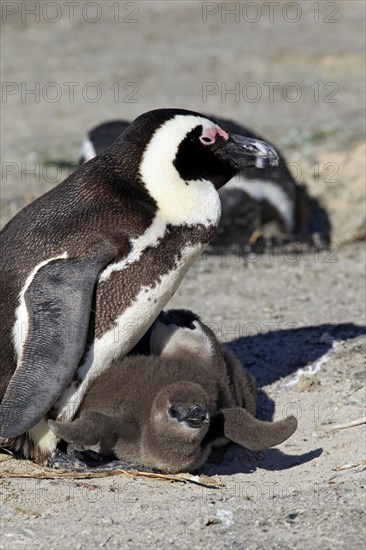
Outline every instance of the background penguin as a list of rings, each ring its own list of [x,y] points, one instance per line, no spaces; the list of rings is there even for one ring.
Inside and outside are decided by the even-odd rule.
[[[150,345],[153,356],[130,356],[112,365],[93,382],[82,403],[76,419],[69,423],[48,421],[57,436],[71,443],[144,466],[150,469],[171,472],[194,470],[203,465],[213,447],[231,441],[253,450],[260,450],[279,444],[292,435],[298,425],[293,415],[275,423],[261,421],[255,418],[256,408],[256,392],[254,378],[245,371],[231,352],[220,345],[213,333],[193,312],[182,310],[171,310],[161,313],[153,325],[150,334]]]
[[[279,162],[277,166],[259,170],[255,167],[246,167],[227,184],[219,193],[222,200],[222,215],[220,224],[211,242],[212,245],[225,245],[234,243],[244,245],[255,230],[268,223],[276,222],[281,232],[289,237],[292,235],[299,240],[304,240],[320,248],[329,246],[331,228],[329,219],[325,211],[316,199],[309,196],[305,184],[296,182],[287,166],[286,160],[276,146],[276,150],[279,155]],[[245,137],[260,139],[262,138],[249,129],[230,120],[211,116],[227,132],[234,132]]]
[[[108,121],[97,126],[89,131],[86,138],[83,141],[78,161],[79,165],[84,164],[107,149],[129,125],[129,122],[121,120],[115,120],[113,121]]]
[[[217,190],[246,165],[276,164],[277,156],[273,149],[262,142],[229,135],[212,121],[194,112],[176,109],[161,109],[146,113],[135,120],[109,149],[78,169],[62,183],[26,207],[5,226],[0,235],[3,263],[1,273],[1,314],[2,336],[0,351],[0,431],[1,445],[6,442],[39,462],[48,458],[56,448],[57,440],[45,421],[45,416],[67,420],[73,417],[91,380],[103,371],[111,361],[124,356],[146,331],[179,285],[186,271],[209,241],[219,221],[221,208]]]
[[[317,200],[308,195],[305,185],[297,183],[288,168],[285,158],[279,153],[279,166],[263,169],[252,167],[246,167],[219,191],[222,205],[222,215],[219,225],[210,242],[211,246],[225,246],[236,244],[243,246],[249,242],[253,234],[258,232],[261,227],[269,223],[277,225],[280,232],[288,238],[292,235],[301,240],[306,240],[320,248],[329,246],[331,226],[328,216]],[[104,151],[130,123],[124,120],[115,120],[100,124],[92,129],[83,143],[79,159],[79,165],[85,162]],[[228,119],[224,119],[209,115],[214,120],[227,132],[255,139],[263,139],[247,128]]]

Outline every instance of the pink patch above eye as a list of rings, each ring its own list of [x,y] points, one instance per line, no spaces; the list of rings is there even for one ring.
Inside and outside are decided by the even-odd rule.
[[[218,127],[214,127],[210,128],[204,129],[199,139],[203,145],[211,145],[215,143],[216,137],[217,134],[224,138],[225,140],[229,139],[229,135],[220,128]]]

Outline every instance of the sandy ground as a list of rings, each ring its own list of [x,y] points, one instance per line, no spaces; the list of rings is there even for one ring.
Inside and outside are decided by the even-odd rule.
[[[365,244],[341,244],[359,234],[365,219],[364,116],[364,2],[348,1],[320,3],[319,22],[310,2],[298,2],[301,14],[282,2],[271,23],[265,2],[257,2],[262,14],[255,23],[256,13],[243,10],[249,2],[241,2],[236,23],[221,3],[181,2],[101,2],[84,13],[80,2],[72,24],[64,1],[40,13],[39,22],[24,9],[33,2],[2,2],[2,54],[3,92],[2,119],[2,225],[28,202],[63,179],[66,174],[54,162],[72,163],[77,157],[80,142],[88,128],[108,118],[132,118],[149,109],[164,106],[179,106],[235,118],[280,145],[297,174],[324,203],[333,223],[332,251],[301,255],[289,248],[241,259],[231,250],[215,256],[205,255],[190,270],[171,304],[196,310],[234,350],[258,380],[259,416],[276,419],[293,412],[299,420],[299,428],[292,438],[278,448],[255,454],[233,446],[216,454],[205,468],[213,486],[118,476],[88,479],[46,479],[11,477],[7,472],[25,475],[40,472],[33,464],[1,457],[0,548],[82,548],[278,548],[364,548],[365,464],[365,424],[343,429],[333,428],[363,417],[365,402]],[[302,95],[296,102],[282,96],[295,90]],[[278,82],[271,102],[267,82]],[[249,100],[254,89],[263,95],[256,103]],[[239,98],[224,92],[234,88],[239,83]],[[100,98],[91,102],[94,91],[101,92]],[[69,94],[70,83],[75,83],[73,99]],[[33,87],[37,95],[24,94]],[[285,88],[291,81],[297,87]]]

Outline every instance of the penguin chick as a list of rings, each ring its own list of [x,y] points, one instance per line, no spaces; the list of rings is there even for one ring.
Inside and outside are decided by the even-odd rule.
[[[67,179],[18,213],[0,232],[2,262],[0,292],[1,311],[0,382],[0,442],[18,449],[41,464],[56,450],[57,439],[47,425],[46,418],[69,420],[73,417],[89,385],[112,361],[125,355],[142,336],[174,293],[189,267],[207,245],[220,219],[221,207],[217,190],[246,165],[276,164],[277,156],[273,148],[260,141],[227,134],[214,122],[198,113],[179,109],[159,109],[143,114],[131,123],[110,148],[79,168]]]
[[[275,423],[263,422],[255,418],[256,406],[256,391],[254,378],[245,371],[231,352],[219,344],[212,331],[193,313],[185,310],[171,310],[161,313],[153,325],[150,338],[151,351],[157,355],[143,356],[130,356],[112,365],[93,382],[80,407],[77,418],[70,423],[49,421],[52,430],[65,441],[99,452],[142,465],[150,469],[166,472],[192,471],[202,466],[207,459],[212,448],[232,441],[253,450],[265,449],[283,442],[296,430],[297,422],[293,415]]]

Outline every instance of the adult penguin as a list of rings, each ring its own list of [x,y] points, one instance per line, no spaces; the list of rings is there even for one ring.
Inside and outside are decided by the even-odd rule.
[[[58,439],[49,429],[46,418],[68,420],[73,417],[91,381],[114,360],[124,356],[142,336],[174,293],[189,267],[207,244],[220,219],[220,202],[217,190],[245,166],[276,165],[278,157],[273,148],[260,141],[229,134],[208,118],[191,111],[176,109],[159,109],[143,114],[134,121],[109,149],[78,169],[62,183],[26,207],[6,225],[0,235],[3,264],[1,271],[1,319],[2,331],[0,351],[0,437],[2,441],[12,439],[13,447],[41,463],[54,452]]]

